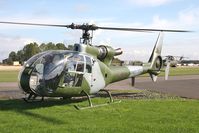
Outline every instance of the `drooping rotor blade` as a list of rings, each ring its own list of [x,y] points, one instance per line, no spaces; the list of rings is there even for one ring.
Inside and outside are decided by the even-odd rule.
[[[46,24],[32,23],[28,23],[14,22],[10,22],[0,21],[0,23],[5,24],[9,24],[22,25],[27,25],[40,26],[47,26],[60,27],[64,27],[69,28],[70,25],[62,25],[50,24]]]
[[[161,29],[152,29],[138,28],[121,28],[107,27],[97,27],[97,29],[111,30],[115,30],[128,31],[140,31],[144,32],[151,31],[155,31],[170,32],[190,32],[192,31],[182,30],[175,30]]]

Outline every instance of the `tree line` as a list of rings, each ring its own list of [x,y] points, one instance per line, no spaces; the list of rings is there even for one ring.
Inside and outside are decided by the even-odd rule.
[[[68,45],[67,47],[62,43],[58,43],[56,44],[51,42],[47,43],[44,43],[40,44],[40,45],[35,42],[27,44],[23,47],[23,49],[16,51],[18,52],[13,51],[9,53],[9,55],[7,59],[3,60],[3,64],[13,65],[14,60],[15,61],[19,61],[20,64],[23,65],[25,61],[26,61],[34,55],[38,53],[43,52],[49,50],[71,50],[73,49],[73,45]],[[112,65],[121,65],[125,62],[118,59],[119,58],[114,58],[112,62]],[[144,63],[140,61],[130,61],[129,64],[132,65],[141,65]]]
[[[68,45],[68,47],[67,47],[62,43],[58,43],[56,44],[51,42],[47,43],[44,43],[40,44],[40,45],[35,42],[31,43],[30,43],[24,46],[23,49],[20,50],[16,52],[14,51],[10,52],[8,58],[2,62],[5,64],[7,64],[12,65],[14,61],[19,61],[20,64],[22,64],[34,55],[38,53],[43,52],[49,50],[68,50],[72,48],[72,45]]]

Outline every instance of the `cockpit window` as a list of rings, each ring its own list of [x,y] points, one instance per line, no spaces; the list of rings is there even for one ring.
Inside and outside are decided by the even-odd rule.
[[[84,56],[76,54],[73,55],[67,59],[65,70],[64,81],[64,85],[66,86],[70,86],[70,87],[74,86],[76,87],[81,86],[83,78],[84,66]]]
[[[29,67],[39,58],[45,54],[46,54],[50,51],[45,51],[47,52],[43,52],[35,55],[28,60],[24,65],[25,67]]]
[[[74,54],[73,56],[69,57],[69,60],[76,61],[82,61],[83,62],[84,61],[84,57],[82,55]]]
[[[71,71],[84,72],[84,57],[81,55],[75,54],[70,57],[68,59],[66,66],[66,70]]]
[[[90,57],[86,57],[88,56],[84,57],[86,58],[86,71],[87,73],[91,73],[92,71],[92,66]]]
[[[81,72],[85,71],[84,70],[84,63],[83,62],[79,62],[77,63],[77,67],[76,71]]]
[[[46,79],[51,79],[55,77],[60,75],[64,68],[64,59],[63,61],[64,57],[63,54],[56,54],[52,55],[54,54],[50,55],[50,53],[47,57],[46,55],[44,66],[44,75]]]
[[[44,54],[40,54],[34,57],[35,58],[34,61],[29,67],[33,68],[32,72],[31,73],[30,80],[29,84],[31,89],[36,92],[40,91],[44,91],[43,89],[39,89],[45,86],[46,90],[48,93],[52,93],[57,87],[60,81],[62,72],[63,72],[65,64],[65,55],[71,55],[71,53],[62,51],[49,51]],[[30,62],[29,60],[28,62]]]
[[[37,73],[46,80],[52,79],[55,78],[55,77],[60,75],[64,68],[64,54],[56,51],[52,51],[40,56],[41,57],[37,59],[31,66],[32,67],[34,67],[33,72],[33,73]]]
[[[43,53],[36,56],[29,61],[28,60],[28,64],[32,64],[28,67],[34,68],[33,69],[31,73],[30,83],[30,88],[34,90],[35,92],[38,91],[44,91],[41,89],[44,85],[47,89],[45,90],[49,93],[50,93],[56,90],[57,86],[61,83],[63,86],[74,87],[78,87],[82,85],[83,78],[84,72],[88,72],[91,73],[91,60],[89,57],[85,57],[74,52],[60,51],[50,51]]]

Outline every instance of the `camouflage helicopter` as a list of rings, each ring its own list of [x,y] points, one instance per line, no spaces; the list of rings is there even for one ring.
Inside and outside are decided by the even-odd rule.
[[[31,25],[40,26],[48,26],[61,27],[73,29],[77,29],[82,30],[82,36],[79,43],[74,44],[74,48],[72,51],[62,50],[53,50],[40,53],[30,58],[24,65],[18,76],[19,82],[19,86],[28,96],[24,100],[28,102],[34,101],[36,97],[41,97],[42,101],[46,97],[58,97],[69,98],[79,96],[87,96],[89,103],[88,107],[76,107],[79,109],[89,108],[101,105],[93,105],[91,101],[90,95],[98,93],[100,91],[105,91],[109,95],[110,99],[110,103],[115,103],[109,91],[103,89],[109,84],[129,78],[134,78],[139,75],[149,73],[153,81],[156,81],[157,77],[160,72],[163,65],[163,61],[161,55],[162,46],[163,40],[163,32],[188,32],[183,30],[174,30],[152,29],[126,28],[104,27],[93,25],[86,24],[78,25],[73,23],[69,25],[40,24],[30,23],[6,22],[0,22],[0,23],[7,24]],[[119,48],[115,49],[110,46],[101,45],[95,46],[92,44],[93,32],[98,29],[109,30],[131,31],[140,32],[156,31],[160,32],[150,57],[147,63],[145,63],[141,66],[111,66],[112,59],[116,56],[120,55],[124,52]],[[166,77],[168,77],[168,70],[166,73]]]

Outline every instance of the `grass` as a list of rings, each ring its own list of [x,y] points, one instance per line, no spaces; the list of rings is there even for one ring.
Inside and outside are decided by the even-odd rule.
[[[177,98],[171,98],[167,97],[162,99],[162,95],[158,98],[151,99],[151,94],[149,99],[123,99],[121,103],[107,106],[84,110],[79,111],[74,108],[74,105],[77,104],[83,106],[88,105],[87,101],[75,103],[77,101],[71,101],[49,100],[42,103],[35,103],[29,104],[25,103],[21,100],[0,100],[0,133],[10,133],[17,132],[24,133],[28,132],[32,133],[49,132],[66,132],[70,133],[85,132],[95,132],[99,133],[104,132],[110,133],[127,132],[146,133],[150,132],[165,133],[195,133],[199,131],[199,104],[198,100],[193,100]],[[199,68],[195,67],[196,68],[171,68],[171,75],[186,75],[199,74]],[[14,71],[10,72],[0,71],[0,82],[16,82],[18,72]],[[94,103],[102,103],[108,99],[100,98],[94,98]]]
[[[175,76],[190,75],[199,75],[199,67],[178,67],[176,68],[170,68],[169,76]],[[166,74],[163,72],[161,72],[159,76],[163,76]],[[146,74],[143,74],[145,75],[141,75],[141,77],[144,76],[145,77],[150,75]]]
[[[175,133],[179,132],[180,133],[193,133],[199,131],[199,118],[198,120],[199,112],[199,102],[196,100],[174,99],[169,99],[165,100],[160,99],[152,100],[135,100],[123,99],[121,103],[107,106],[84,110],[79,111],[74,108],[75,103],[69,103],[65,101],[56,100],[52,100],[46,101],[42,103],[37,103],[27,104],[20,100],[0,100],[0,132],[5,133],[19,132],[22,133],[30,132],[34,133],[45,132],[67,132],[71,133],[84,132],[98,132],[100,133],[105,132],[109,133],[114,132],[114,133],[123,132],[137,132],[144,133],[148,132]],[[104,99],[100,98],[95,98],[94,101],[96,103],[103,102]],[[85,105],[88,103],[86,101],[76,104]]]
[[[170,68],[170,74],[168,75],[172,76],[187,75],[199,75],[199,67],[181,67],[177,68]],[[160,74],[163,75],[164,75],[164,71],[163,73]]]
[[[199,67],[180,67],[178,68],[171,68],[170,70],[170,74],[168,75],[173,76],[188,75],[199,75]],[[20,72],[16,71],[0,71],[0,82],[17,82],[18,73]],[[164,76],[164,72],[161,72],[160,76]],[[146,75],[142,75],[144,76],[148,76],[148,74],[144,74]]]
[[[17,82],[18,75],[19,71],[0,71],[0,82]]]

